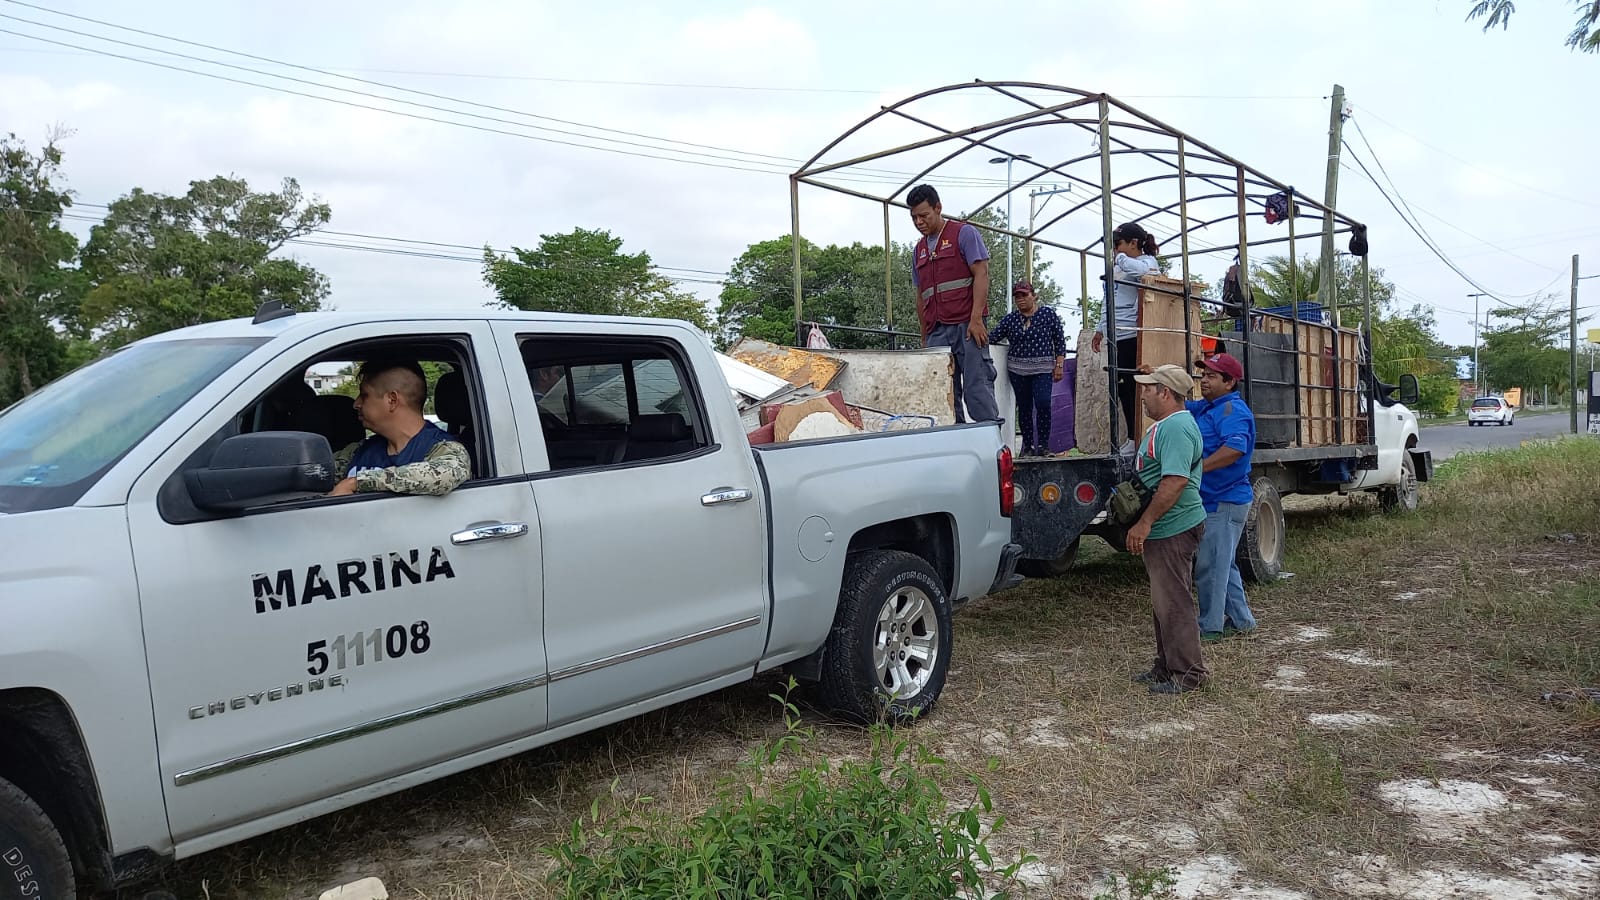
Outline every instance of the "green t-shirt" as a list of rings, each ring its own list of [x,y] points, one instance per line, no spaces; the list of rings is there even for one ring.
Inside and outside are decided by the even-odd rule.
[[[1155,523],[1150,534],[1150,539],[1168,538],[1188,530],[1204,522],[1205,514],[1199,492],[1203,463],[1202,440],[1196,421],[1188,411],[1180,410],[1151,425],[1141,439],[1138,452],[1138,476],[1148,488],[1155,489],[1163,477],[1182,476],[1189,480],[1173,507]]]

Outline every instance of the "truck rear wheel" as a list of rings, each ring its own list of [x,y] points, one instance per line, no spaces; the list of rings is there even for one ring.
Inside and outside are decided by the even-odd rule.
[[[0,900],[33,900],[37,898],[72,898],[77,897],[70,857],[60,834],[51,820],[29,796],[8,781],[0,778]]]
[[[1237,548],[1237,559],[1242,580],[1253,583],[1263,583],[1276,580],[1281,572],[1284,548],[1285,523],[1281,498],[1274,482],[1265,477],[1256,477],[1252,483],[1253,497],[1244,529]]]
[[[1399,485],[1381,487],[1377,491],[1381,509],[1387,513],[1408,513],[1416,510],[1419,504],[1419,487],[1414,463],[1409,449],[1403,453]]]
[[[1018,571],[1025,576],[1032,578],[1048,578],[1065,576],[1074,564],[1079,551],[1080,539],[1075,539],[1058,557],[1049,560],[1037,559],[1023,559],[1018,562]]]
[[[951,611],[948,597],[931,565],[920,557],[903,551],[873,550],[852,556],[847,566],[832,631],[828,637],[817,692],[821,703],[842,717],[865,724],[881,720],[899,724],[928,712],[944,687],[951,651]]]

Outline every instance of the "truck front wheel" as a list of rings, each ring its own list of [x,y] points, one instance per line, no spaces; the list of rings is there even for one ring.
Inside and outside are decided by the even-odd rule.
[[[1401,470],[1399,474],[1399,484],[1379,488],[1377,492],[1381,509],[1388,513],[1407,513],[1417,510],[1419,503],[1419,487],[1414,462],[1408,448],[1403,454]]]
[[[61,836],[48,816],[29,796],[7,780],[0,779],[0,900],[32,900],[36,898],[71,898],[77,896],[69,854]]]
[[[1253,583],[1263,583],[1276,580],[1282,570],[1284,546],[1285,522],[1280,494],[1271,478],[1257,477],[1252,483],[1253,497],[1244,529],[1237,548],[1237,560],[1242,580]]]
[[[817,698],[835,713],[856,722],[871,723],[880,719],[899,724],[926,713],[936,701],[945,683],[951,651],[951,612],[949,600],[934,570],[924,559],[904,551],[874,550],[853,555],[847,565],[833,627],[827,640]]]

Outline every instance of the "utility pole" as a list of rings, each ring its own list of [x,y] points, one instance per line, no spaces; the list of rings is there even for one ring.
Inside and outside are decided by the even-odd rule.
[[[1319,283],[1318,299],[1324,311],[1333,311],[1334,325],[1338,326],[1334,241],[1335,222],[1333,212],[1336,207],[1340,153],[1342,142],[1342,125],[1344,118],[1345,95],[1343,86],[1336,84],[1333,87],[1324,201],[1325,208],[1321,249],[1322,276]],[[1291,317],[1299,319],[1298,310],[1291,310]]]
[[[1578,309],[1577,298],[1579,275],[1579,254],[1573,254],[1571,264],[1570,313],[1569,315],[1570,385],[1569,389],[1572,406],[1570,420],[1571,434],[1579,434],[1577,367],[1577,323]]]
[[[1034,261],[1033,236],[1035,220],[1038,213],[1042,208],[1037,205],[1037,197],[1046,196],[1045,204],[1048,204],[1050,196],[1063,193],[1072,193],[1072,188],[1070,184],[1062,188],[1053,187],[1036,189],[1030,192],[1030,207],[1028,223],[1028,236],[1025,242],[1025,279],[1032,284],[1033,278],[1033,265]]]
[[[1483,395],[1481,377],[1479,365],[1479,298],[1490,295],[1483,293],[1473,293],[1466,296],[1474,300],[1474,325],[1473,366],[1474,399]]]

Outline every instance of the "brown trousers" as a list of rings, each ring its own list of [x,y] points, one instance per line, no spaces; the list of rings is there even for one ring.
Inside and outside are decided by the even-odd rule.
[[[1150,583],[1155,626],[1156,656],[1151,668],[1156,674],[1195,688],[1205,683],[1210,673],[1202,659],[1200,632],[1194,608],[1193,577],[1194,560],[1205,526],[1201,524],[1169,538],[1146,540],[1143,556]]]

